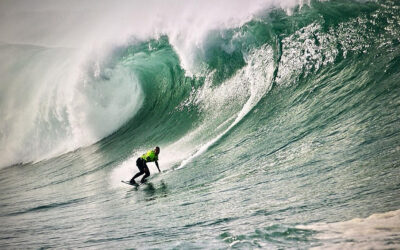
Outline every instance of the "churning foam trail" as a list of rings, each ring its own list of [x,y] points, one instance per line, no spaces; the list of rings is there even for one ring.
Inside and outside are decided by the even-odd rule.
[[[273,52],[271,47],[267,46],[264,46],[250,54],[247,61],[247,66],[238,72],[232,79],[227,81],[227,85],[232,81],[238,81],[249,86],[251,95],[240,111],[237,115],[235,120],[221,133],[214,138],[203,145],[193,154],[188,158],[182,161],[177,170],[185,166],[195,158],[207,151],[208,148],[216,143],[246,116],[260,100],[270,89],[272,85],[272,80],[274,67],[273,60]]]
[[[390,212],[374,214],[366,218],[356,218],[348,221],[332,223],[318,223],[311,225],[301,226],[299,228],[319,231],[317,238],[323,241],[324,245],[314,248],[318,249],[396,249],[400,248],[400,210],[390,211]],[[389,245],[388,242],[392,242]]]

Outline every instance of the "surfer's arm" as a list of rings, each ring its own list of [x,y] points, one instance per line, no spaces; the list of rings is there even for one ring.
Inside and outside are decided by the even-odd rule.
[[[155,163],[159,171],[160,172],[161,172],[158,164],[158,161],[155,161]]]

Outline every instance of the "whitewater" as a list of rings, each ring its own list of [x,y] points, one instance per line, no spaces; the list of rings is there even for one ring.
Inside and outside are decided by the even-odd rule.
[[[329,1],[273,0],[241,1],[118,1],[4,1],[0,4],[0,249],[36,248],[224,249],[400,249],[400,5],[394,0],[372,1],[333,0]],[[148,163],[151,174],[147,183],[134,188],[120,182],[129,179],[137,172],[136,159],[154,146],[162,148],[159,156],[160,174],[153,163]]]

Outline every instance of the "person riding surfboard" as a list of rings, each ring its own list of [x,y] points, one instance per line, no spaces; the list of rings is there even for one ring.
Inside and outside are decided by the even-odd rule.
[[[145,183],[148,176],[150,176],[150,172],[148,167],[146,163],[149,162],[155,162],[156,165],[159,171],[160,172],[161,172],[158,164],[158,156],[160,152],[160,149],[157,145],[154,150],[150,150],[137,159],[136,164],[140,172],[133,176],[130,181],[129,183],[134,185],[136,184],[135,179],[143,174],[144,174],[143,178],[141,179],[141,183]]]

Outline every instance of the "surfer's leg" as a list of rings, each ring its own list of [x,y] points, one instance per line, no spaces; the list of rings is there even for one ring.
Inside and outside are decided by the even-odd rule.
[[[142,179],[141,182],[142,183],[144,183],[145,182],[147,177],[151,175],[150,174],[149,170],[147,166],[144,167],[144,172],[145,174]]]
[[[136,162],[136,164],[140,172],[135,175],[131,178],[130,183],[133,184],[135,183],[134,179],[142,175],[143,174],[145,174],[144,168],[145,164],[141,158],[138,158]]]
[[[144,171],[142,172],[137,173],[135,176],[134,175],[130,181],[130,183],[134,183],[134,179],[140,176],[145,173]]]

